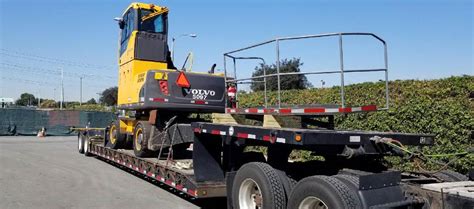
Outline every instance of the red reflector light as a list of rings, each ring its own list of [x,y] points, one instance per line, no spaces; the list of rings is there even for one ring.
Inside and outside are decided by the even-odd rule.
[[[168,81],[159,81],[159,84],[161,92],[165,95],[168,95],[169,94],[168,85]]]
[[[181,87],[185,88],[189,88],[190,86],[190,84],[184,73],[185,72],[180,72],[176,81],[176,84]]]

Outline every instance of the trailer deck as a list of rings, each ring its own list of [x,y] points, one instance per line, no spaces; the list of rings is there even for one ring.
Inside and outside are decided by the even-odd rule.
[[[159,160],[155,158],[139,158],[135,157],[132,150],[114,150],[104,146],[102,141],[95,141],[90,143],[90,152],[95,155],[137,172],[173,188],[191,197],[198,198],[220,197],[225,196],[226,186],[224,182],[197,182],[195,178],[194,171],[192,168],[177,167],[176,164],[182,163],[187,164],[193,160],[191,159],[179,159],[167,164],[167,160]]]
[[[432,145],[434,142],[434,135],[424,134],[416,134],[389,132],[361,131],[334,130],[324,129],[308,129],[286,128],[278,128],[264,127],[245,125],[238,125],[220,124],[201,122],[192,123],[193,131],[198,134],[208,134],[235,137],[241,139],[245,139],[265,141],[272,144],[276,143],[297,145],[301,146],[308,145],[365,145],[370,146],[376,143],[375,140],[377,137],[382,138],[392,138],[406,145]]]
[[[303,106],[281,107],[263,107],[241,108],[226,108],[226,113],[231,114],[262,115],[266,114],[277,115],[327,115],[342,114],[364,112],[370,112],[379,110],[376,105],[370,105],[355,107],[344,107],[336,105],[307,105]]]

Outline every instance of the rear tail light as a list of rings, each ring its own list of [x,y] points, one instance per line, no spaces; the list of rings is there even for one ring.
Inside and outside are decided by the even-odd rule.
[[[168,95],[169,94],[168,85],[168,81],[159,81],[159,84],[161,92],[165,95]]]

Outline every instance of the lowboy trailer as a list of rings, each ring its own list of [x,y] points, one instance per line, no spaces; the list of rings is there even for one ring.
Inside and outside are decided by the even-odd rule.
[[[377,208],[474,208],[472,188],[474,184],[467,176],[448,170],[413,172],[402,172],[388,168],[383,162],[384,156],[398,156],[421,160],[428,160],[423,153],[409,150],[405,146],[429,146],[434,144],[434,135],[424,134],[339,130],[335,129],[335,115],[387,110],[389,106],[388,68],[387,45],[383,39],[373,33],[334,33],[278,38],[232,51],[224,54],[224,73],[214,73],[215,64],[207,73],[190,72],[190,68],[177,69],[167,45],[168,27],[168,8],[145,3],[132,3],[117,20],[121,29],[119,57],[118,119],[106,128],[78,128],[78,151],[88,156],[96,156],[116,165],[141,174],[146,179],[160,182],[192,198],[201,199],[226,197],[228,209],[299,209],[322,208],[336,209]],[[283,41],[324,38],[338,38],[340,69],[304,72],[280,72],[280,45]],[[335,104],[307,104],[289,105],[282,101],[282,83],[292,77],[307,75],[340,75],[340,101]],[[346,69],[344,63],[343,38],[347,36],[363,36],[372,38],[383,47],[384,67],[372,69]],[[349,106],[346,96],[344,78],[353,73],[365,73],[382,72],[385,78],[381,107],[371,104]],[[276,72],[244,78],[238,78],[237,62],[251,60],[266,63],[263,57],[242,55],[245,51],[275,43],[276,55]],[[261,107],[244,107],[239,101],[239,85],[257,82],[263,86]],[[291,161],[288,156],[298,149],[310,154],[314,160],[302,161]],[[267,84],[272,80],[277,87],[272,89],[273,98],[269,98]],[[201,114],[212,114],[212,121],[202,118]],[[233,70],[226,69],[230,61]]]
[[[96,156],[117,165],[139,173],[154,181],[160,182],[191,198],[203,199],[218,197],[227,197],[227,208],[454,208],[473,208],[473,181],[468,181],[467,177],[453,171],[445,170],[434,173],[410,173],[387,169],[378,162],[380,155],[395,152],[383,139],[395,139],[404,145],[433,145],[433,135],[393,133],[282,128],[269,128],[241,125],[218,124],[206,122],[192,122],[192,128],[193,146],[184,153],[179,154],[168,152],[157,158],[146,158],[136,157],[132,150],[117,150],[107,147],[107,130],[93,130],[83,129],[79,131],[79,151],[88,156]],[[327,157],[324,161],[288,162],[289,151],[296,149],[311,150]],[[257,152],[244,150],[249,146],[267,146],[267,156]]]

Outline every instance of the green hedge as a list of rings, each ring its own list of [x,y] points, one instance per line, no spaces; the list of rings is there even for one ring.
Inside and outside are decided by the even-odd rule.
[[[461,152],[473,146],[472,132],[474,128],[474,101],[468,97],[474,92],[474,77],[466,75],[434,80],[398,80],[389,82],[390,94],[390,110],[368,113],[351,114],[336,117],[336,129],[370,130],[375,131],[388,131],[410,133],[427,133],[436,135],[435,146],[423,148],[423,152],[429,154],[450,153]],[[289,105],[296,104],[312,104],[317,103],[321,104],[336,103],[340,101],[339,87],[321,89],[295,90],[282,91],[282,102]],[[384,106],[384,82],[366,83],[350,85],[345,88],[347,105],[361,105],[376,104],[380,106]],[[262,105],[262,92],[239,94],[239,101],[241,106],[257,106]],[[452,167],[456,170],[464,173],[474,165],[474,155],[470,155],[455,162]],[[395,167],[407,170],[417,169],[412,164],[398,158],[388,158]],[[269,95],[269,104],[276,104],[276,93],[272,91]],[[446,162],[452,158],[446,157],[437,159]],[[438,168],[430,164],[425,166],[432,169]]]

